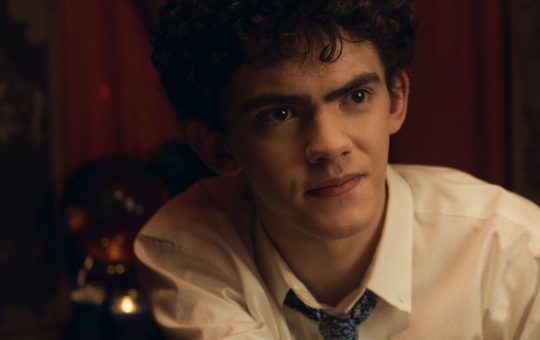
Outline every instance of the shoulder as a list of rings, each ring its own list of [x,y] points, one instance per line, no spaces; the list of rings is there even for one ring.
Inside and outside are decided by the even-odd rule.
[[[138,239],[144,238],[163,241],[176,245],[197,247],[197,244],[203,241],[215,243],[220,242],[229,242],[245,241],[245,235],[250,227],[252,209],[246,185],[240,177],[216,177],[197,182],[186,191],[169,200],[165,205],[158,210],[139,232]]]
[[[420,214],[442,214],[452,216],[486,220],[495,217],[504,219],[511,223],[525,227],[540,236],[540,208],[534,203],[497,185],[488,183],[460,170],[443,167],[412,165],[393,165],[392,168],[407,182],[410,187],[414,203],[414,212]]]
[[[449,319],[462,316],[471,326],[475,319],[482,326],[483,337],[491,339],[501,334],[502,329],[513,338],[519,338],[520,328],[538,325],[540,306],[540,208],[532,202],[499,186],[488,183],[462,171],[443,167],[396,165],[391,167],[407,184],[411,193],[414,224],[414,271],[415,289],[420,289],[423,294],[416,294],[418,301],[425,299],[425,304],[417,302],[419,306],[442,305],[456,302],[456,308],[439,308],[429,311],[430,316],[442,312],[436,319]],[[435,301],[444,289],[450,289],[451,295],[465,297],[451,302],[447,299]],[[465,312],[458,315],[451,315],[446,312],[458,309],[468,305]],[[440,286],[440,278],[444,278],[445,284]]]
[[[219,177],[198,182],[186,191],[170,200],[151,218],[139,233],[134,243],[138,278],[154,317],[164,328],[168,336],[175,338],[191,338],[195,332],[205,338],[224,338],[236,332],[259,338],[271,338],[273,334],[278,334],[274,312],[275,307],[267,295],[255,262],[249,240],[250,216],[252,212],[251,201],[241,178]],[[261,309],[261,303],[266,307]]]

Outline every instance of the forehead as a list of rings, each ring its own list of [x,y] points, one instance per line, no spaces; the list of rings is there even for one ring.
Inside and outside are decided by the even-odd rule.
[[[273,67],[267,67],[261,68],[244,65],[236,72],[222,96],[221,105],[222,114],[238,107],[244,102],[254,97],[268,93],[273,93],[291,95],[307,95],[311,97],[316,97],[344,84],[356,76],[366,73],[376,73],[384,83],[384,68],[376,48],[368,42],[357,42],[343,41],[341,54],[337,60],[329,63],[320,62],[317,52],[304,58],[287,60]]]

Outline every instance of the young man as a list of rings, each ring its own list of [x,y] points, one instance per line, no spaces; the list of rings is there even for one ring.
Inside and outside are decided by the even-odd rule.
[[[411,1],[400,0],[210,1],[168,1],[160,11],[160,24],[152,34],[153,60],[160,71],[167,94],[183,116],[188,141],[203,161],[222,176],[199,182],[163,207],[140,233],[135,245],[142,285],[156,319],[169,338],[192,339],[536,339],[540,337],[540,212],[538,206],[502,189],[455,170],[432,167],[387,165],[389,136],[399,130],[406,118],[409,80],[404,70],[412,56],[415,27]]]

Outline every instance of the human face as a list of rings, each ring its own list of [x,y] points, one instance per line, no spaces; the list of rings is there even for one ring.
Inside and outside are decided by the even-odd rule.
[[[405,116],[408,84],[404,72],[398,79],[400,86],[392,97],[386,86],[384,69],[376,49],[368,43],[358,43],[345,41],[340,59],[332,63],[322,63],[314,56],[305,60],[290,60],[271,68],[255,68],[244,66],[237,72],[222,97],[222,118],[229,152],[249,183],[262,221],[269,233],[324,239],[342,239],[379,226],[383,216],[386,198],[385,179],[390,135],[400,129]]]

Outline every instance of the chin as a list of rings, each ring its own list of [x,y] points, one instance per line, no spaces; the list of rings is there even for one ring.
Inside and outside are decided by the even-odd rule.
[[[347,238],[358,234],[369,228],[371,224],[368,219],[349,219],[346,222],[342,217],[337,219],[319,219],[315,221],[308,222],[304,225],[312,226],[306,232],[317,238],[331,240],[337,240]]]

